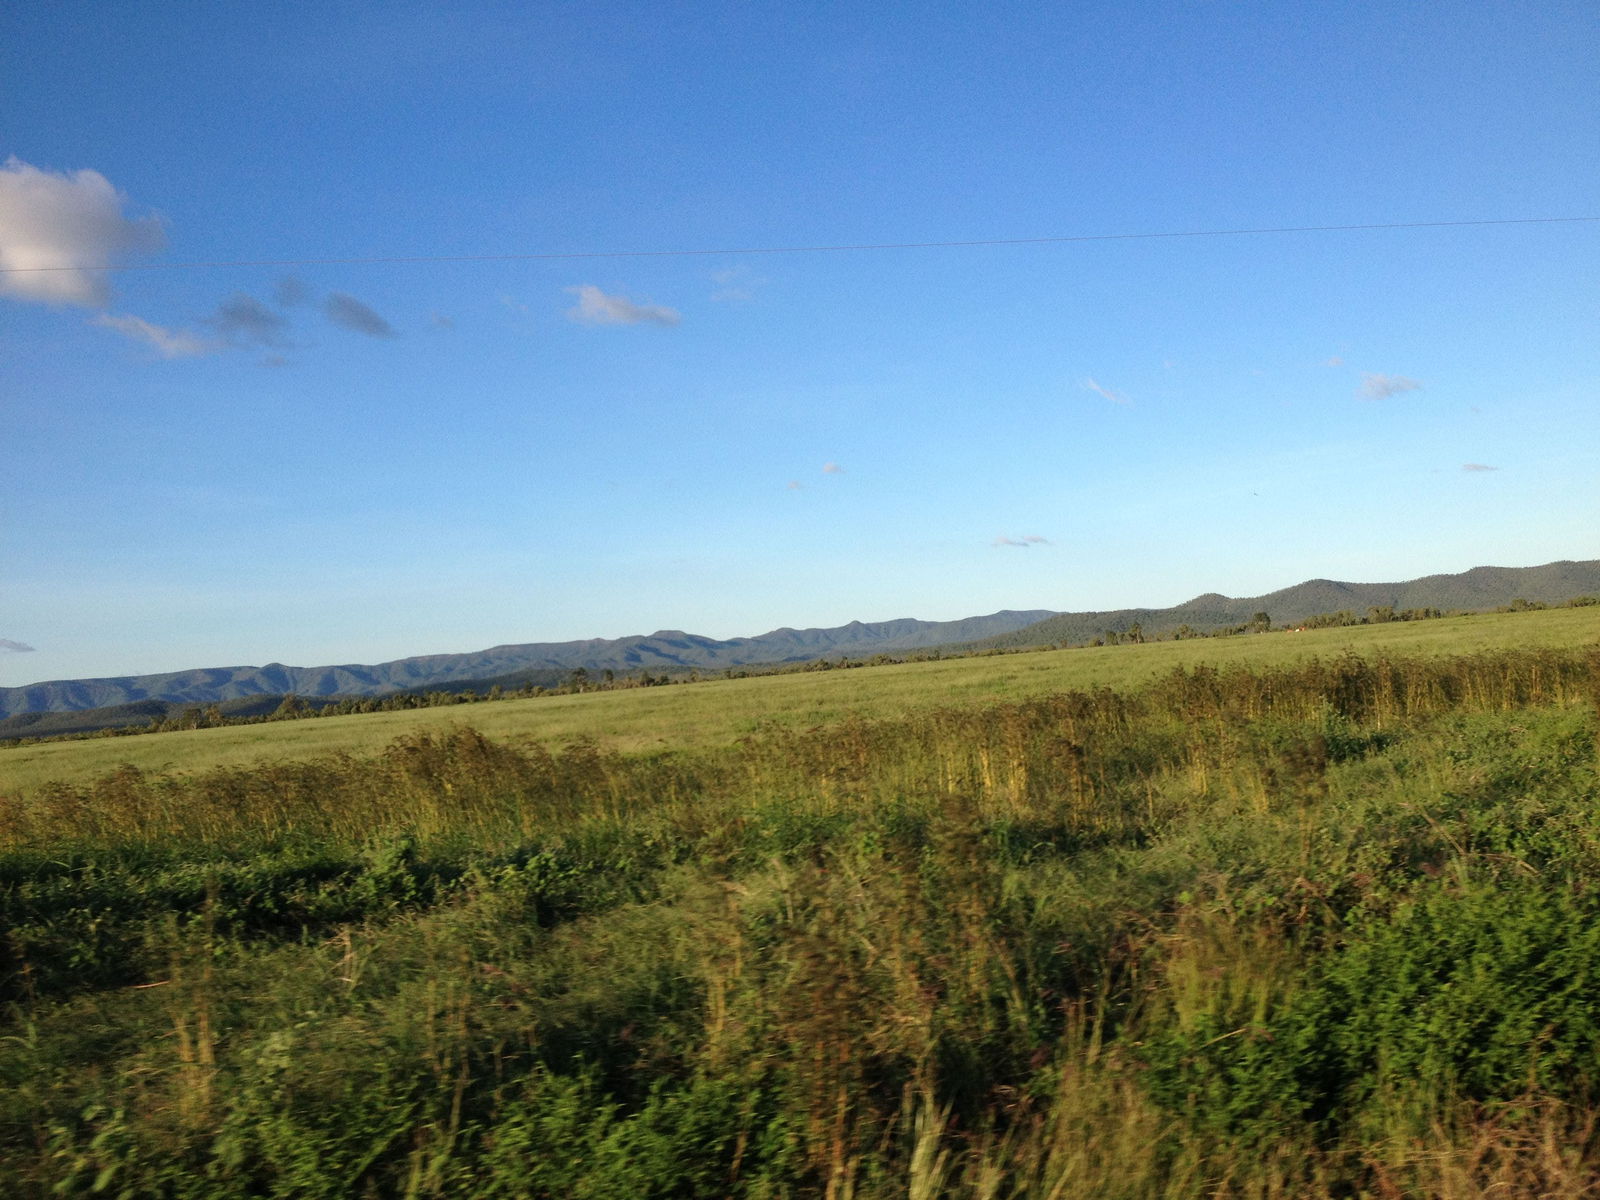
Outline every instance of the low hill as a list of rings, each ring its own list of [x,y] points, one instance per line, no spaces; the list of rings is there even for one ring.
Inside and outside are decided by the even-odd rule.
[[[46,682],[0,690],[0,719],[24,714],[81,712],[160,702],[172,709],[249,699],[274,705],[286,693],[304,697],[381,696],[400,692],[554,682],[574,670],[667,673],[812,661],[832,657],[859,657],[936,647],[999,648],[1084,643],[1108,631],[1123,632],[1137,622],[1147,636],[1169,633],[1185,625],[1200,633],[1245,623],[1264,610],[1279,625],[1346,609],[1362,615],[1368,607],[1435,608],[1445,611],[1480,611],[1522,600],[1554,604],[1578,595],[1600,593],[1600,560],[1556,562],[1529,568],[1484,567],[1393,583],[1355,583],[1316,579],[1261,596],[1236,599],[1210,592],[1175,607],[1072,613],[1003,610],[986,616],[939,622],[904,619],[826,628],[780,628],[758,636],[720,640],[673,629],[621,638],[506,645],[470,653],[417,656],[379,664],[297,667],[278,664],[200,669],[153,675]],[[90,727],[148,723],[154,709],[122,712]],[[4,736],[43,736],[47,729],[20,729],[7,721]],[[52,726],[50,734],[72,731]]]
[[[1135,608],[1107,611],[1055,614],[1027,627],[970,643],[970,648],[1005,648],[1083,643],[1108,632],[1125,633],[1137,622],[1146,636],[1169,634],[1186,625],[1198,633],[1249,623],[1257,612],[1266,612],[1275,625],[1290,625],[1317,615],[1348,610],[1361,617],[1371,607],[1471,612],[1493,609],[1520,599],[1535,603],[1558,604],[1577,596],[1600,594],[1600,560],[1562,561],[1527,568],[1477,567],[1462,573],[1434,575],[1392,583],[1361,583],[1316,579],[1259,596],[1235,598],[1211,592],[1170,608]]]
[[[24,712],[0,719],[0,741],[89,733],[107,729],[142,727],[175,719],[195,705],[173,700],[147,699],[123,704],[81,710]],[[223,718],[233,719],[265,716],[277,709],[285,697],[277,694],[263,694],[218,702],[215,707]],[[335,702],[333,698],[313,698],[306,701],[309,706],[319,708]]]

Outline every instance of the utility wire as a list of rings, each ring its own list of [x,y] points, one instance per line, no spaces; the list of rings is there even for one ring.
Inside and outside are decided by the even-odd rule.
[[[108,271],[165,270],[236,267],[494,262],[792,254],[1039,245],[1115,241],[1178,239],[1288,234],[1600,222],[1600,216],[1560,217],[1442,221],[1226,229],[915,242],[861,243],[697,249],[512,253],[476,255],[385,256],[196,261],[161,263],[60,265],[29,267],[0,267],[0,275],[57,271]]]

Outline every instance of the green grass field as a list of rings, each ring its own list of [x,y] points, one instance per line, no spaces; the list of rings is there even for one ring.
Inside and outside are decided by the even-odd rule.
[[[907,665],[24,748],[18,761],[66,752],[32,787],[0,801],[0,1195],[303,1200],[1065,1200],[1336,1200],[1600,1195],[1600,652],[1600,613],[1581,610]],[[103,768],[151,750],[148,770]]]
[[[1458,627],[1514,646],[1480,653],[1394,653],[1396,630],[1344,632],[1301,663],[1304,640],[1274,637],[757,680],[470,709],[469,717],[565,708],[569,721],[645,701],[634,727],[695,744],[653,755],[509,744],[461,727],[411,731],[368,753],[150,774],[128,769],[0,804],[0,1195],[421,1200],[939,1200],[987,1200],[1586,1196],[1600,1191],[1600,822],[1599,661],[1572,620],[1517,618]],[[1155,676],[1142,686],[1061,692],[1065,663],[1085,682]],[[824,722],[831,688],[840,713],[876,704],[884,715]],[[1222,656],[1221,670],[1166,669]],[[396,726],[368,716],[347,730]]]
[[[304,760],[336,752],[370,754],[405,733],[468,724],[491,738],[525,748],[537,744],[553,749],[583,736],[622,752],[722,745],[767,724],[803,729],[855,715],[870,718],[899,716],[933,707],[1017,699],[1073,689],[1132,686],[1177,668],[1196,664],[1278,666],[1315,656],[1471,653],[1510,648],[1570,648],[1600,641],[1600,606],[1261,635],[1041,652],[703,682],[699,684],[508,701],[477,706],[351,716],[132,737],[61,742],[0,749],[0,795],[28,793],[47,781],[81,782],[128,763],[147,771],[191,772],[264,760]]]

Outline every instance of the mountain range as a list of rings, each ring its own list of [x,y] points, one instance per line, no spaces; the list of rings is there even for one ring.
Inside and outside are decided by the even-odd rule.
[[[719,640],[672,629],[621,638],[507,645],[469,653],[417,656],[379,664],[297,667],[280,664],[196,669],[162,674],[45,682],[0,690],[0,718],[31,712],[73,711],[155,700],[200,705],[253,696],[367,696],[472,683],[556,682],[574,670],[668,673],[809,661],[827,657],[849,657],[974,641],[1026,627],[1054,614],[1049,610],[1030,610],[939,622],[905,619],[800,630],[784,627],[758,636]]]
[[[1137,622],[1148,637],[1187,626],[1199,633],[1242,624],[1264,610],[1278,626],[1345,609],[1361,615],[1370,607],[1434,608],[1446,611],[1484,611],[1518,599],[1554,604],[1579,595],[1600,593],[1600,560],[1562,561],[1526,568],[1481,567],[1394,583],[1350,583],[1319,578],[1257,597],[1233,598],[1210,592],[1178,606],[1093,612],[1011,611],[939,623],[905,619],[800,630],[784,627],[758,636],[720,640],[675,630],[622,638],[507,645],[469,653],[418,656],[380,664],[297,667],[281,665],[206,668],[152,675],[42,682],[0,691],[0,736],[45,732],[28,715],[119,708],[125,717],[101,725],[145,721],[160,707],[231,702],[250,711],[287,693],[308,697],[384,695],[402,691],[556,682],[576,670],[677,674],[741,666],[770,665],[943,647],[974,649],[1079,644],[1109,631],[1123,632]]]
[[[1138,622],[1146,636],[1170,633],[1185,625],[1199,633],[1248,623],[1257,612],[1266,612],[1274,625],[1291,625],[1316,615],[1348,611],[1363,617],[1372,606],[1399,610],[1433,608],[1446,612],[1486,611],[1520,599],[1554,605],[1576,596],[1600,594],[1600,560],[1561,561],[1525,568],[1478,567],[1457,574],[1440,574],[1394,583],[1359,583],[1315,579],[1259,596],[1236,599],[1210,592],[1173,607],[1055,614],[1022,629],[986,638],[974,648],[1078,644],[1110,631],[1122,633]]]

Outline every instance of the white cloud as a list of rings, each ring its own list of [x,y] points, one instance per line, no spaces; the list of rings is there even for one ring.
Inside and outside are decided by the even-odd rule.
[[[1325,360],[1323,365],[1330,367],[1340,367],[1344,365],[1344,360],[1341,356],[1335,355]]]
[[[599,325],[629,325],[650,323],[665,326],[674,326],[680,323],[682,314],[665,306],[637,304],[623,294],[609,295],[596,286],[587,284],[565,290],[579,297],[577,305],[566,311],[569,318],[580,323]]]
[[[1500,468],[1494,466],[1474,462],[1463,464],[1461,469],[1465,472],[1475,473],[1496,471]]]
[[[4,638],[0,638],[0,651],[15,653],[36,652],[34,647],[18,641]]]
[[[824,464],[822,468],[822,473],[828,475],[836,475],[845,473],[843,467],[836,463],[831,461]]]
[[[1031,548],[1035,545],[1048,544],[1047,539],[1031,535],[1016,539],[1006,535],[997,535],[990,544],[995,547]]]
[[[745,266],[738,266],[712,272],[710,278],[717,288],[710,295],[710,300],[718,302],[748,302],[753,300],[757,290],[767,282],[764,278],[756,276]]]
[[[0,294],[28,301],[101,307],[110,300],[107,272],[82,268],[113,265],[125,255],[158,250],[164,239],[161,222],[156,216],[132,219],[123,215],[124,196],[100,173],[87,169],[69,173],[41,170],[11,156],[0,169]]]
[[[1408,377],[1364,372],[1359,394],[1367,399],[1378,400],[1385,399],[1395,395],[1421,389],[1423,385],[1419,382]]]
[[[787,485],[787,490],[802,490],[802,484],[797,480],[790,480]]]
[[[101,314],[92,319],[94,324],[116,331],[133,340],[143,342],[154,348],[161,357],[169,359],[196,357],[218,350],[218,345],[186,330],[174,330],[159,326],[132,315],[117,316],[109,314]]]
[[[1092,378],[1085,378],[1082,386],[1087,390],[1098,394],[1104,398],[1119,404],[1127,404],[1131,401],[1127,396],[1115,390],[1100,384]]]

